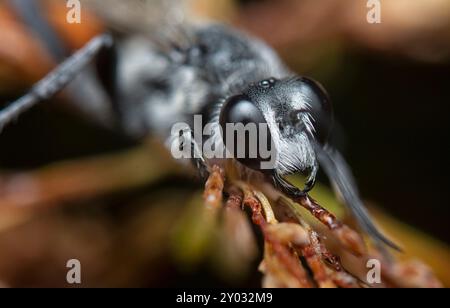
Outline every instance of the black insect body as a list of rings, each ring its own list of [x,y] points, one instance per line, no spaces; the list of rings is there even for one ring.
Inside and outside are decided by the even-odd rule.
[[[333,119],[330,100],[324,89],[316,82],[308,78],[297,76],[288,70],[273,50],[262,42],[223,25],[206,23],[198,25],[189,25],[184,29],[185,39],[181,42],[167,42],[162,45],[141,35],[114,36],[108,33],[97,37],[58,67],[55,71],[38,83],[29,93],[0,112],[0,129],[36,103],[51,97],[63,88],[101,52],[107,51],[114,55],[107,89],[112,102],[108,105],[115,117],[110,122],[117,124],[118,129],[133,137],[155,134],[165,139],[169,139],[174,124],[181,122],[193,125],[193,115],[202,115],[208,120],[204,123],[212,123],[224,129],[227,123],[264,124],[268,129],[267,139],[277,157],[270,168],[260,168],[263,161],[259,152],[255,157],[242,157],[237,160],[242,167],[261,174],[287,195],[294,198],[305,194],[313,188],[320,164],[363,228],[375,241],[385,243],[392,247],[397,247],[382,235],[373,224],[360,200],[353,178],[341,155],[326,143],[330,132]],[[284,176],[294,173],[303,173],[309,177],[304,189],[298,189],[285,180]],[[212,162],[201,155],[202,148],[193,142],[191,146],[199,154],[195,162],[202,171],[208,171]],[[227,146],[225,133],[210,138],[218,138]]]

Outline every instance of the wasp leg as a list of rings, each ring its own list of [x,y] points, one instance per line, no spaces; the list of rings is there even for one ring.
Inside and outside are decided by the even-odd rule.
[[[170,149],[177,149],[182,152],[186,150],[190,147],[189,157],[191,162],[198,172],[198,174],[203,182],[206,182],[210,174],[211,169],[204,157],[201,148],[195,139],[192,131],[188,126],[179,131],[180,135],[178,136],[173,136],[169,137],[166,141],[166,146]],[[189,158],[187,157],[182,155],[181,158]]]
[[[35,85],[32,88],[28,93],[10,105],[0,112],[0,133],[3,128],[14,120],[21,114],[40,102],[51,98],[71,82],[83,69],[87,65],[91,62],[102,49],[111,46],[113,42],[112,36],[108,34],[104,34],[98,36],[91,40],[88,44],[65,61]]]
[[[192,162],[198,171],[199,176],[202,180],[206,181],[209,175],[210,175],[210,171],[208,166],[198,145],[193,138],[191,144],[192,149],[192,153],[194,153],[192,160]]]

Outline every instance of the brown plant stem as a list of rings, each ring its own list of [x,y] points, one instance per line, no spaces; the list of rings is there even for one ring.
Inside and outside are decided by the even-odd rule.
[[[244,188],[244,197],[243,204],[252,211],[252,219],[255,224],[259,226],[263,234],[266,243],[265,254],[265,261],[264,266],[269,271],[273,273],[281,273],[280,269],[275,268],[271,265],[279,263],[283,266],[285,271],[286,271],[294,277],[299,287],[308,288],[312,287],[307,274],[303,267],[302,267],[297,255],[288,247],[280,242],[270,231],[269,226],[262,212],[262,204],[248,188]]]
[[[363,239],[358,233],[347,226],[338,220],[335,215],[334,215],[320,205],[314,200],[306,195],[292,200],[307,210],[331,231],[343,245],[347,248],[354,254],[358,256],[361,256],[367,253],[367,249]]]

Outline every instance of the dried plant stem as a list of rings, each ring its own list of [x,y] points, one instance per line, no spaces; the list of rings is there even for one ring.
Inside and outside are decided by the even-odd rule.
[[[316,232],[311,230],[310,234],[311,242],[311,247],[316,253],[316,255],[321,255],[321,264],[324,265],[326,261],[329,265],[325,265],[324,270],[329,279],[337,286],[341,288],[359,288],[363,285],[359,280],[350,274],[346,272],[340,262],[339,258],[333,255],[329,252],[321,241],[319,236]]]
[[[233,186],[228,189],[229,196],[226,202],[225,207],[227,209],[237,210],[242,208],[243,200],[243,195],[242,191],[238,188],[234,186]]]
[[[318,233],[314,231],[311,227],[303,218],[297,205],[289,199],[282,197],[277,203],[282,206],[286,205],[299,224],[308,232],[309,244],[302,247],[296,247],[297,251],[304,257],[314,276],[314,280],[320,288],[333,288],[337,287],[346,288],[355,288],[360,286],[359,281],[349,274],[345,272],[338,258],[329,252],[325,247],[321,241]]]
[[[259,227],[264,238],[264,258],[259,269],[264,273],[263,287],[290,287],[309,288],[313,287],[328,288],[354,288],[369,287],[355,275],[345,270],[338,257],[330,252],[323,242],[320,236],[304,219],[300,210],[302,206],[327,227],[341,244],[339,249],[351,253],[362,260],[370,257],[362,238],[359,234],[342,223],[333,215],[308,196],[292,200],[282,196],[276,203],[276,213],[281,217],[276,217],[274,210],[266,195],[252,187],[247,183],[237,181],[227,187],[229,197],[225,204],[225,209],[233,211],[245,207],[250,209],[252,222]],[[208,207],[218,209],[222,201],[221,196],[224,185],[223,171],[215,166],[206,185],[205,197]],[[410,266],[398,262],[393,265],[384,263],[386,279],[394,286],[408,285],[403,278],[405,270],[410,270]],[[427,278],[431,275],[429,271],[422,269],[418,273],[411,274],[410,284],[417,285],[418,281],[427,285],[438,285],[435,280]],[[383,283],[380,287],[386,287]]]
[[[367,253],[367,248],[362,237],[355,231],[350,228],[346,225],[341,222],[331,213],[320,205],[314,200],[306,195],[301,197],[294,200],[293,201],[306,209],[332,232],[340,242],[354,254],[358,256],[361,256]],[[289,202],[289,206],[292,208],[293,206],[291,202]],[[297,209],[294,211],[298,213]]]
[[[323,262],[321,253],[317,246],[317,238],[315,232],[309,229],[309,236],[311,240],[310,245],[303,247],[299,248],[300,253],[305,259],[313,274],[314,279],[320,288],[335,288],[336,286],[330,277],[330,271]]]
[[[334,271],[325,264],[320,244],[319,237],[301,217],[299,212],[295,213],[299,223],[279,223],[276,218],[271,206],[265,195],[260,192],[252,190],[249,186],[244,183],[237,184],[242,190],[244,195],[243,204],[251,209],[253,222],[261,227],[266,244],[264,260],[260,269],[266,274],[264,282],[266,286],[285,286],[309,288],[316,285],[322,288],[333,288],[342,285]],[[299,256],[303,256],[314,276],[310,278],[308,272],[300,261]]]
[[[209,177],[205,185],[204,196],[205,204],[207,208],[216,211],[222,207],[223,194],[224,184],[225,179],[224,176],[224,171],[218,165],[213,166]]]
[[[266,196],[262,193],[258,191],[253,191],[254,196],[257,198],[260,203],[264,213],[267,223],[272,224],[277,224],[278,222],[273,211],[270,203]]]
[[[266,274],[270,285],[290,287],[295,287],[310,288],[312,286],[307,273],[301,264],[296,253],[288,246],[281,242],[279,238],[272,232],[271,226],[263,215],[263,207],[267,212],[272,224],[277,224],[275,217],[272,211],[270,205],[264,196],[265,207],[250,188],[244,184],[239,184],[244,193],[243,205],[251,209],[253,222],[260,227],[265,239],[265,256],[261,268]],[[257,193],[261,199],[263,194]]]

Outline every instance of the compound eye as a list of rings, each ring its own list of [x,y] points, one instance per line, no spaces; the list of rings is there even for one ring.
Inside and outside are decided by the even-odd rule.
[[[230,98],[224,105],[222,109],[220,119],[220,123],[223,128],[223,124],[230,123],[236,124],[237,123],[241,123],[245,125],[249,123],[253,123],[257,124],[261,123],[265,123],[264,117],[261,111],[256,106],[247,96],[243,95],[239,95]]]
[[[330,134],[333,123],[333,110],[330,98],[329,98],[328,94],[321,84],[309,78],[301,77],[300,83],[301,91],[307,99],[311,107],[310,112],[313,119],[313,123],[315,131],[315,136],[317,140],[322,144],[326,143]]]
[[[248,167],[255,170],[261,170],[261,164],[267,157],[267,151],[271,151],[271,142],[270,133],[265,118],[260,110],[251,100],[247,95],[239,95],[229,98],[222,108],[219,121],[222,129],[222,135],[223,141],[226,147],[233,155],[233,157]]]

